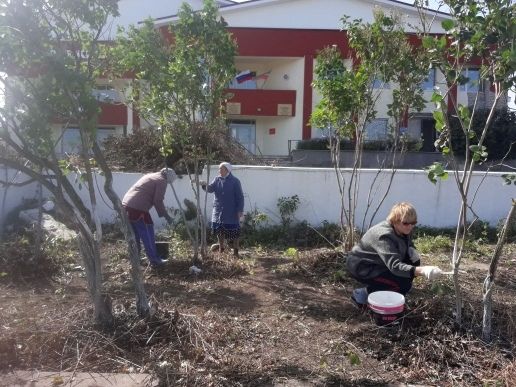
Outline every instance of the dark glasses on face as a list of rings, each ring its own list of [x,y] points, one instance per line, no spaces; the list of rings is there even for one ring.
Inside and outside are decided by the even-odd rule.
[[[417,223],[417,221],[413,221],[415,222],[403,222],[401,223],[405,226],[412,225],[410,226],[415,226]]]

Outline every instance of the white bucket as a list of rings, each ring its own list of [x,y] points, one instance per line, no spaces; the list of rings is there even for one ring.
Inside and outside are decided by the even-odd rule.
[[[391,323],[398,319],[401,313],[403,312],[405,303],[405,297],[399,293],[391,291],[378,291],[371,293],[368,297],[368,305],[373,314],[375,321],[378,325],[383,325]]]

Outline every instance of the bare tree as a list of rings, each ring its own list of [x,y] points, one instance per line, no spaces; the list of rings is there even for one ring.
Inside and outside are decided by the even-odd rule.
[[[3,35],[0,44],[0,72],[6,73],[9,77],[2,78],[7,97],[6,105],[1,109],[1,126],[0,137],[14,157],[7,154],[0,155],[0,163],[19,171],[40,183],[53,197],[68,222],[78,233],[78,244],[86,270],[89,292],[94,304],[95,321],[107,326],[113,323],[110,298],[104,291],[100,255],[100,244],[102,237],[102,229],[97,211],[97,200],[94,180],[99,168],[106,177],[105,191],[122,220],[124,233],[129,243],[129,253],[137,298],[137,311],[143,317],[150,311],[148,300],[143,288],[135,239],[120,202],[111,185],[112,177],[96,140],[97,123],[100,109],[93,92],[96,78],[102,73],[105,62],[106,51],[100,39],[108,16],[117,14],[117,2],[113,0],[96,0],[81,3],[59,0],[29,0],[22,2],[1,0],[2,12],[0,16]],[[71,159],[62,159],[56,149],[62,135],[70,127],[78,129],[80,140],[80,152],[75,165]],[[89,194],[84,201],[78,191],[83,185]],[[69,178],[75,175],[76,185]]]

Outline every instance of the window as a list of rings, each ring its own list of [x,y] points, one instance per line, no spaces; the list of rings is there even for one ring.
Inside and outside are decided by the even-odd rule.
[[[75,154],[79,153],[81,148],[80,147],[81,143],[79,129],[77,128],[69,128],[64,131],[62,138],[61,145],[62,153]],[[104,140],[111,136],[115,134],[115,128],[98,128],[96,134],[96,140],[100,147],[102,148]]]
[[[380,76],[378,76],[373,80],[372,84],[372,88],[375,89],[390,89],[390,87],[389,83],[384,81]]]
[[[430,68],[426,79],[422,82],[421,86],[422,90],[427,91],[431,91],[434,89],[435,83],[435,68]]]
[[[387,127],[388,119],[376,119],[366,124],[365,131],[365,141],[382,141],[388,139]]]
[[[92,91],[92,95],[99,101],[108,103],[121,102],[120,96],[117,90],[115,90],[113,86],[109,85],[96,85]]]
[[[229,127],[231,135],[244,147],[251,153],[254,154],[256,150],[256,125],[255,121],[237,120],[233,120],[229,122]]]
[[[469,93],[475,93],[483,90],[482,83],[480,80],[480,73],[479,69],[471,68],[467,68],[469,69],[464,69],[461,73],[462,76],[468,78],[468,81],[464,84],[459,85],[459,90]]]

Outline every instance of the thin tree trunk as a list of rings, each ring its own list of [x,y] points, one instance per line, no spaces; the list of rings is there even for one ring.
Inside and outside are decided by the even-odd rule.
[[[82,254],[88,281],[88,287],[94,306],[94,313],[95,321],[102,326],[107,327],[112,326],[114,321],[112,313],[112,307],[110,297],[102,292],[102,279],[100,265],[100,258],[98,254],[98,250],[93,235],[85,236],[82,231],[79,234],[79,248]]]
[[[130,271],[136,296],[136,307],[138,315],[143,318],[148,316],[150,312],[150,306],[144,285],[143,276],[140,267],[140,261],[134,232],[131,226],[126,212],[122,205],[119,197],[113,189],[113,177],[111,171],[106,163],[101,151],[95,142],[93,149],[96,159],[100,166],[104,174],[105,179],[104,184],[104,190],[120,219],[122,231],[125,239],[128,245],[128,254],[131,265]]]
[[[36,235],[34,246],[34,252],[33,256],[35,262],[39,262],[41,256],[42,250],[43,230],[42,226],[43,212],[42,204],[43,198],[43,189],[42,185],[38,182],[37,189],[38,211],[38,218],[35,231]]]
[[[509,231],[513,229],[512,226],[514,224],[516,217],[516,199],[513,199],[511,207],[504,224],[499,234],[497,244],[490,263],[488,274],[484,280],[483,289],[483,319],[482,336],[485,341],[491,341],[492,326],[491,324],[492,316],[492,292],[495,280],[496,273],[503,248],[506,242]]]

